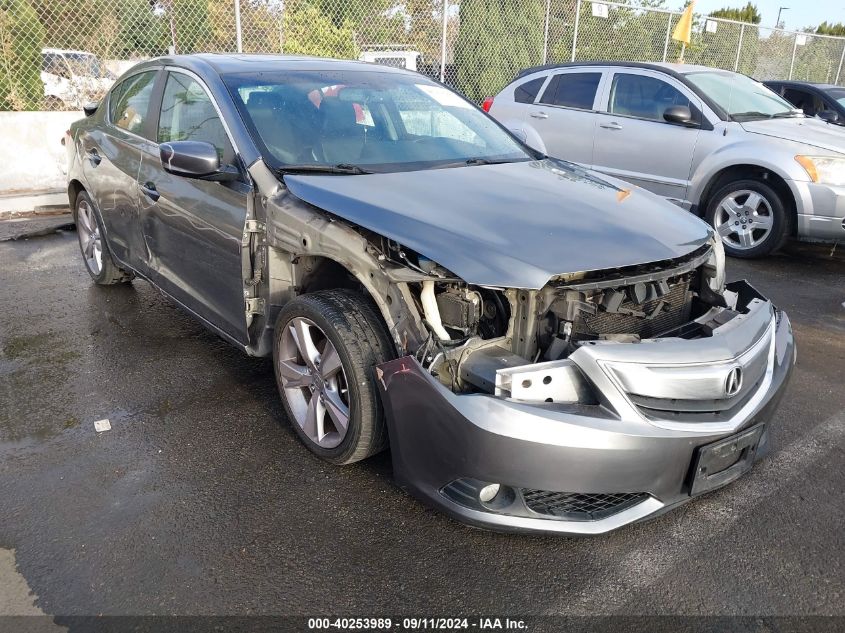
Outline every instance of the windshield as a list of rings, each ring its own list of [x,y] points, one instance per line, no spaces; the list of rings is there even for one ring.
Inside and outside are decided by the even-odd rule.
[[[686,73],[686,78],[718,105],[735,120],[751,120],[790,116],[802,116],[794,111],[794,106],[757,81],[741,74],[725,72],[705,72]]]
[[[278,169],[335,169],[335,173],[388,172],[499,162],[525,161],[535,159],[517,141],[473,105],[451,91],[421,76],[373,71],[344,71],[301,71],[231,75],[223,76],[228,88],[271,167]]]
[[[78,53],[63,53],[74,75],[82,77],[92,77],[96,78],[105,77],[107,73],[101,68],[98,58],[92,54]]]

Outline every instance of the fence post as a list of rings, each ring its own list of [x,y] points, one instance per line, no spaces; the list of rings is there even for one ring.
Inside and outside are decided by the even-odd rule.
[[[571,62],[575,62],[578,37],[578,34],[580,18],[581,0],[577,0],[573,39],[571,57]]]
[[[235,0],[235,18],[236,40],[236,46],[238,54],[243,52],[242,41],[241,13],[240,8],[240,0]]]
[[[665,63],[667,60],[668,51],[668,47],[670,39],[671,29],[673,14],[670,12],[668,15],[667,27],[666,31],[664,47],[663,52],[663,56],[662,61]]]
[[[545,17],[544,34],[543,57],[543,64],[546,64],[548,59],[548,43],[549,33],[550,11],[550,4],[551,0],[546,0],[546,8]]]
[[[440,79],[441,83],[445,83],[446,54],[447,52],[447,37],[448,15],[448,0],[443,0],[442,15],[442,31],[441,52]]]
[[[734,72],[738,72],[739,63],[740,59],[742,46],[743,42],[745,27],[744,22],[741,26],[736,58],[735,63]]]
[[[798,34],[796,32],[794,35],[794,42],[791,61],[789,74],[788,79],[791,80],[793,75],[794,66],[798,43],[797,42],[798,38]]]
[[[842,67],[845,60],[845,39],[842,40],[843,47],[843,51],[840,60],[837,72],[835,82],[833,83],[837,84],[839,83]]]

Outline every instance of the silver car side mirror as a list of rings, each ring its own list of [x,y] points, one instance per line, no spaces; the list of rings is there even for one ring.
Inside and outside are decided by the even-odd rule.
[[[693,115],[691,109],[686,106],[674,105],[676,106],[671,106],[664,111],[663,116],[664,120],[670,123],[688,126],[696,126],[697,124],[693,119]]]

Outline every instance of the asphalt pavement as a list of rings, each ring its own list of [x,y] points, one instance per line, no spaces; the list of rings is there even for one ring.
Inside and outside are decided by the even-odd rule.
[[[746,278],[790,313],[798,344],[798,363],[783,403],[771,425],[772,454],[741,480],[651,521],[593,538],[500,535],[468,528],[420,504],[393,485],[388,454],[348,467],[333,467],[311,456],[290,430],[277,395],[270,361],[248,358],[178,310],[144,281],[108,289],[92,286],[79,257],[75,233],[61,232],[0,244],[0,606],[5,612],[59,615],[225,614],[376,615],[529,614],[845,615],[845,252],[826,246],[794,245],[764,261],[729,260],[729,278]],[[93,422],[108,418],[112,430],[97,434]]]

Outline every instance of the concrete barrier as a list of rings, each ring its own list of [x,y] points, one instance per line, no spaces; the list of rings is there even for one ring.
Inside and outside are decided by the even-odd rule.
[[[4,150],[7,157],[0,172],[0,196],[7,197],[19,194],[24,196],[65,190],[67,169],[65,148],[60,142],[72,122],[84,116],[82,112],[0,112],[0,129],[4,142]]]

